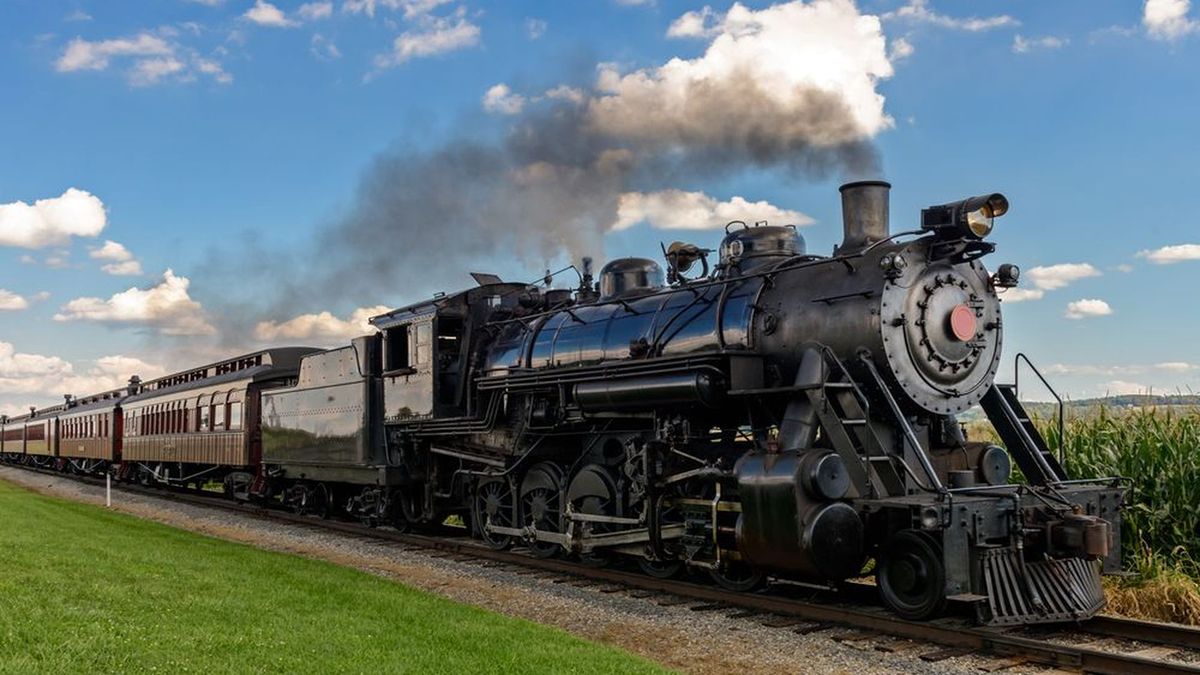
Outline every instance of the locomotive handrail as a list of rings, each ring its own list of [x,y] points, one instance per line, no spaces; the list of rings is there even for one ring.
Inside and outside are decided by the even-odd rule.
[[[714,278],[706,281],[696,280],[686,285],[674,287],[661,288],[658,293],[666,294],[685,291],[696,292],[697,289],[759,277],[770,278],[782,272],[824,264],[837,263],[848,264],[850,260],[862,258],[875,247],[901,236],[923,234],[919,229],[898,233],[874,243],[866,248],[849,254],[824,257],[814,256],[810,254],[795,255],[764,271],[747,273],[728,278]],[[553,309],[522,316],[487,322],[487,325],[499,325],[514,322],[527,321],[565,309]],[[588,302],[586,306],[598,306],[608,304],[616,304],[614,300]],[[798,265],[789,265],[793,261],[799,261]]]
[[[1065,406],[1063,400],[1025,353],[1021,352],[1014,357],[1014,395],[1019,399],[1020,365],[1023,360],[1056,400],[1058,410],[1059,454],[1058,460],[1061,465],[1064,461],[1065,447],[1066,443],[1065,434]]]

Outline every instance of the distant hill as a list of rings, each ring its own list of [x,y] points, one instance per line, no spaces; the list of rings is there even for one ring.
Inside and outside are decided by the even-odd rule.
[[[1156,395],[1131,394],[1123,395],[1064,401],[1065,414],[1068,418],[1092,415],[1103,408],[1113,412],[1143,408],[1168,408],[1172,407],[1191,408],[1200,408],[1200,395]],[[1045,418],[1057,415],[1057,404],[1053,402],[1040,402],[1024,401],[1025,409],[1035,417]],[[976,406],[958,416],[961,422],[969,422],[986,419],[986,415],[980,407]]]

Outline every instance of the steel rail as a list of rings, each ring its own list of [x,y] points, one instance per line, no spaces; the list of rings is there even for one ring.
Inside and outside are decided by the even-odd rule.
[[[755,593],[732,592],[721,588],[678,579],[664,579],[617,569],[592,567],[560,559],[539,559],[516,551],[491,549],[463,536],[452,538],[375,528],[356,523],[307,516],[259,504],[233,501],[226,497],[179,490],[150,488],[138,485],[117,484],[114,489],[140,495],[199,506],[210,507],[276,521],[394,542],[402,545],[534,569],[637,589],[818,623],[878,632],[892,637],[915,640],[969,652],[1018,657],[1043,665],[1078,669],[1088,673],[1120,675],[1200,674],[1200,665],[1093,648],[1087,645],[1066,645],[1016,634],[1027,626],[981,627],[959,618],[946,618],[929,621],[911,621],[896,617],[883,608],[868,606],[855,600],[855,604],[820,602]],[[1068,632],[1080,632],[1105,638],[1121,638],[1200,652],[1200,628],[1102,615],[1083,622],[1055,627]],[[41,468],[4,464],[12,467],[62,477],[97,486],[104,484],[94,477],[71,475]],[[862,596],[862,587],[851,591],[851,595]]]

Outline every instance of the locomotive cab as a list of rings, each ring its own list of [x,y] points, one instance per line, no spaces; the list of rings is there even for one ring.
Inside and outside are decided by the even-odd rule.
[[[400,308],[372,318],[371,323],[382,332],[384,420],[396,422],[433,418],[459,417],[468,414],[467,386],[472,354],[481,347],[471,339],[479,340],[478,327],[490,320],[509,318],[521,309],[522,294],[529,289],[525,284],[496,282]]]

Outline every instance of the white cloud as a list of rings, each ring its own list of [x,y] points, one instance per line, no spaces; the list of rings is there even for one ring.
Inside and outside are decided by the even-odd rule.
[[[545,20],[530,17],[525,19],[525,26],[527,37],[531,40],[536,40],[543,36],[546,32],[548,25]]]
[[[305,21],[313,21],[331,18],[333,11],[333,2],[329,0],[307,3],[300,6],[297,11],[298,15]]]
[[[910,41],[903,37],[892,40],[889,47],[888,56],[889,60],[894,63],[908,58],[916,51]]]
[[[331,60],[341,58],[342,54],[336,44],[330,40],[319,34],[314,34],[311,39],[310,46],[310,52],[317,58],[321,60]]]
[[[222,65],[216,61],[200,58],[196,58],[194,62],[197,71],[210,76],[217,82],[221,84],[230,84],[233,80],[233,76],[225,71]]]
[[[500,83],[489,88],[482,99],[484,109],[490,112],[508,115],[515,115],[520,113],[526,104],[526,100],[524,96],[512,92],[506,84]]]
[[[810,217],[802,213],[777,207],[765,201],[751,202],[739,196],[723,202],[702,192],[690,192],[679,190],[667,190],[653,193],[630,192],[620,195],[617,220],[610,226],[611,230],[623,230],[644,222],[658,229],[683,229],[694,230],[719,228],[734,220],[740,220],[750,223],[764,221],[778,225],[806,225],[814,222]]]
[[[165,58],[144,59],[137,62],[129,74],[129,82],[135,86],[148,86],[160,83],[166,77],[184,72],[185,67],[184,63],[173,57],[163,57]]]
[[[1143,250],[1136,255],[1147,259],[1151,262],[1160,265],[1167,265],[1187,261],[1200,260],[1200,244],[1182,244],[1167,246],[1152,250]]]
[[[1048,266],[1039,266],[1031,269],[1024,275],[1031,280],[1036,288],[1043,290],[1054,290],[1062,288],[1078,280],[1085,278],[1100,276],[1101,272],[1091,264],[1085,263],[1067,263]]]
[[[103,70],[107,68],[112,57],[121,56],[133,56],[138,57],[171,55],[174,51],[170,44],[160,37],[144,32],[130,38],[122,38],[90,42],[78,37],[70,42],[64,52],[56,62],[56,69],[60,72],[69,72],[81,70]]]
[[[140,261],[134,260],[106,264],[101,267],[102,271],[115,276],[139,276],[143,274],[143,270]]]
[[[110,263],[103,265],[101,269],[109,274],[121,276],[139,275],[143,273],[140,263],[126,247],[115,241],[107,240],[102,247],[92,249],[88,256],[94,259],[110,261]]]
[[[255,4],[241,16],[245,19],[260,26],[279,27],[285,28],[297,26],[298,22],[288,18],[284,12],[271,3],[264,0],[255,0]]]
[[[179,33],[173,28],[158,29],[158,35],[143,31],[136,36],[96,41],[90,41],[77,37],[70,42],[55,63],[57,72],[105,71],[115,59],[130,59],[134,64],[125,72],[129,83],[134,86],[148,86],[166,81],[187,82],[196,80],[196,73],[207,75],[218,83],[227,84],[233,79],[216,61],[202,57],[194,50],[186,48],[167,39]]]
[[[123,245],[117,242],[110,240],[106,240],[102,246],[97,248],[92,248],[89,253],[89,257],[100,260],[121,261],[125,261],[133,259],[133,254]]]
[[[1025,54],[1037,50],[1054,50],[1059,49],[1065,46],[1069,43],[1069,39],[1052,36],[1046,36],[1031,38],[1027,38],[1019,34],[1014,37],[1012,45],[1012,52],[1020,54]]]
[[[901,7],[896,10],[882,15],[885,20],[900,19],[934,25],[939,27],[977,32],[1003,27],[1019,26],[1021,22],[1009,15],[1000,15],[988,17],[968,17],[964,18],[952,17],[940,14],[930,9],[928,0],[910,0],[908,4]]]
[[[133,287],[113,295],[107,300],[95,297],[82,297],[70,300],[53,319],[57,321],[70,321],[81,320],[151,328],[164,335],[177,336],[214,334],[216,329],[208,322],[202,306],[188,295],[190,281],[187,277],[177,276],[168,268],[160,283],[145,289]]]
[[[0,288],[0,311],[12,311],[26,309],[29,305],[28,301],[23,297],[17,294],[4,289]]]
[[[395,38],[390,52],[376,56],[374,61],[376,68],[380,70],[398,66],[412,59],[434,56],[473,46],[478,44],[481,32],[479,26],[469,21],[466,17],[465,9],[461,8],[448,17],[424,17],[418,30],[407,31]]]
[[[1194,364],[1186,362],[1163,362],[1154,365],[1155,369],[1176,373],[1188,372],[1194,370],[1200,370],[1200,364]]]
[[[300,315],[283,322],[267,321],[259,322],[255,328],[255,338],[264,341],[293,340],[319,341],[326,343],[342,342],[358,336],[372,333],[376,330],[367,322],[370,318],[389,311],[392,307],[386,306],[357,308],[347,319],[341,320],[328,311]]]
[[[382,7],[393,11],[402,10],[405,19],[413,19],[422,17],[442,5],[448,4],[454,0],[344,0],[342,11],[346,13],[357,14],[364,14],[373,17],[378,7]]]
[[[655,4],[655,0],[615,0],[616,4],[623,6],[650,6]]]
[[[1106,396],[1137,395],[1150,394],[1151,388],[1143,384],[1121,380],[1113,380],[1104,383],[1100,386]]]
[[[1006,303],[1015,303],[1041,299],[1044,297],[1045,291],[1040,289],[1010,288],[999,293],[1000,299]]]
[[[37,200],[31,205],[21,201],[0,205],[0,246],[31,248],[68,244],[72,236],[95,237],[103,230],[107,223],[105,208],[100,199],[83,190],[69,188],[60,197]]]
[[[702,9],[689,11],[680,16],[672,22],[668,28],[667,36],[674,38],[705,38],[715,36],[719,31],[720,15],[714,11],[711,7],[706,5]]]
[[[1115,267],[1116,271],[1123,273],[1129,273],[1133,271],[1134,267],[1129,264],[1121,263],[1123,264],[1119,264]]]
[[[1146,0],[1143,9],[1142,23],[1151,37],[1162,40],[1171,41],[1178,39],[1190,33],[1200,31],[1200,22],[1188,16],[1190,8],[1190,0]]]
[[[1095,299],[1082,299],[1076,301],[1070,302],[1067,306],[1064,316],[1069,319],[1076,320],[1092,317],[1107,316],[1113,314],[1113,310],[1105,300]]]
[[[90,21],[94,18],[85,11],[81,9],[76,9],[64,18],[65,21],[74,22],[85,22]]]
[[[589,121],[596,130],[630,142],[663,147],[763,147],[782,154],[797,146],[823,148],[867,139],[894,124],[884,111],[884,97],[875,90],[877,82],[894,74],[886,53],[886,43],[878,17],[860,14],[851,0],[815,0],[780,4],[756,11],[736,2],[725,15],[713,19],[710,42],[703,56],[688,60],[675,57],[660,67],[621,74],[614,65],[602,65],[596,85],[600,94],[589,102]],[[693,28],[676,27],[676,33],[698,30]]]
[[[17,352],[11,343],[0,341],[0,393],[29,395],[56,398],[68,393],[78,396],[83,396],[120,388],[126,384],[130,376],[136,374],[146,380],[166,374],[165,368],[136,358],[120,355],[105,356],[93,361],[89,367],[81,372],[77,371],[73,364],[59,357]]]
[[[544,92],[546,98],[570,101],[577,105],[582,104],[586,99],[586,95],[582,90],[566,85],[560,85]]]

